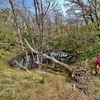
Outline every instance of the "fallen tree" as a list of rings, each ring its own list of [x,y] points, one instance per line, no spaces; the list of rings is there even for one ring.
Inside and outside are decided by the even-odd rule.
[[[70,77],[71,75],[73,79],[76,80],[76,85],[77,83],[76,87],[77,87],[89,95],[90,95],[90,94],[87,88],[86,87],[87,82],[92,82],[92,73],[90,68],[89,67],[88,62],[87,60],[82,62],[79,66],[75,66],[73,67],[69,66],[69,65],[57,60],[56,59],[45,54],[36,50],[30,46],[30,45],[25,38],[25,42],[30,50],[29,49],[29,53],[39,55],[39,57],[43,58],[43,57],[52,61],[59,65],[61,67],[50,66],[52,65],[46,64],[45,64],[39,61],[40,60],[35,61],[37,65],[42,67],[42,68],[46,67],[44,68],[49,69],[56,71],[68,73],[69,71]],[[12,61],[14,62],[15,61],[16,63],[16,58],[17,58],[19,57],[15,57],[15,58],[9,61],[9,65],[11,65]],[[20,64],[20,68],[26,70],[24,71],[28,71],[27,67],[25,66],[21,66]],[[22,53],[21,55],[23,56],[26,55]]]
[[[61,66],[61,68],[63,68],[67,70],[76,81],[77,81],[78,85],[77,87],[81,89],[83,89],[81,90],[85,92],[84,93],[88,94],[90,97],[91,95],[88,90],[88,88],[86,88],[86,83],[88,82],[92,82],[92,73],[91,69],[90,69],[88,64],[88,60],[82,62],[79,66],[75,67],[73,67],[73,68],[64,63],[57,60],[56,59],[45,54],[37,51],[33,49],[27,41],[25,38],[25,41],[27,45],[31,51],[33,53],[37,54],[50,60],[51,60],[57,64]],[[44,66],[54,70],[56,70],[60,71],[60,69],[55,69],[55,67],[47,65],[47,66],[46,65],[39,62],[36,63],[42,66]]]
[[[38,51],[33,49],[27,41],[25,38],[25,41],[27,45],[31,51],[33,53],[38,54],[38,55],[46,58],[54,62],[59,65],[64,67],[65,68],[71,73],[73,72],[71,71],[73,71],[71,67],[64,63],[59,61],[54,58],[47,55],[43,53],[39,52]],[[38,64],[40,62],[35,62]]]
[[[39,64],[39,66],[54,70],[55,71],[66,71],[70,73],[70,75],[78,81],[80,79],[81,80],[91,80],[91,73],[92,75],[90,68],[89,68],[87,60],[82,62],[78,67],[74,66],[75,67],[71,67],[67,64],[57,60],[56,59],[45,54],[38,51],[31,47],[29,43],[28,43],[26,39],[25,38],[25,43],[26,43],[29,49],[25,49],[28,50],[29,55],[30,54],[33,53],[39,55],[41,58],[44,57],[47,59],[48,59],[54,62],[60,66],[61,67],[50,66],[52,65],[41,63],[43,62],[35,61],[38,66]],[[19,55],[17,55],[17,56],[9,61],[9,62],[10,67],[11,65],[14,61],[16,61],[17,58],[18,60]],[[20,54],[22,58],[24,56],[26,55],[23,53]],[[25,70],[27,68],[25,65]],[[79,79],[78,78],[79,76]]]

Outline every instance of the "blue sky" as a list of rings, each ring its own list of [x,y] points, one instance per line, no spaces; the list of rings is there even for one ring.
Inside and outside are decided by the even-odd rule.
[[[63,4],[64,2],[64,0],[58,0],[59,4]]]
[[[60,3],[59,4],[63,5],[64,1],[65,0],[56,0]],[[25,0],[26,3],[29,3],[34,0]]]
[[[59,4],[60,4],[62,9],[65,15],[65,10],[63,6],[64,0],[57,0]],[[25,1],[28,5],[32,3],[33,0],[25,0]]]
[[[65,14],[65,8],[63,7],[64,1],[65,0],[57,0],[61,6],[64,14]]]
[[[63,7],[64,0],[57,0],[59,4]]]

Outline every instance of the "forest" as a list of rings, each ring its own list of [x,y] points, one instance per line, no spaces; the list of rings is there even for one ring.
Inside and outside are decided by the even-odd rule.
[[[100,89],[99,91],[100,83],[100,65],[97,70],[98,73],[95,76],[95,71],[96,71],[94,62],[96,59],[98,54],[100,54],[100,0],[62,0],[63,2],[62,4],[60,0],[0,0],[0,100],[100,100]]]

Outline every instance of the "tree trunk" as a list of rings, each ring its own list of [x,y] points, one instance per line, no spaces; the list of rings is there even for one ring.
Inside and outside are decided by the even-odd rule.
[[[28,47],[30,48],[31,52],[32,52],[46,58],[50,60],[63,67],[66,69],[72,74],[72,72],[73,72],[71,67],[64,63],[59,61],[54,58],[42,53],[35,50],[30,46],[26,39],[25,40],[25,41]],[[40,65],[41,65],[41,64],[40,63]]]
[[[23,42],[21,38],[20,28],[19,27],[16,14],[15,11],[13,3],[13,0],[9,0],[9,1],[12,11],[14,18],[14,20],[17,31],[19,38],[22,50],[24,51]]]

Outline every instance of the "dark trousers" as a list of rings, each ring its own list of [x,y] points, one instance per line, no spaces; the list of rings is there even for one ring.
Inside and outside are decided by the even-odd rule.
[[[98,73],[98,69],[96,67],[95,69],[95,75],[99,74]]]

